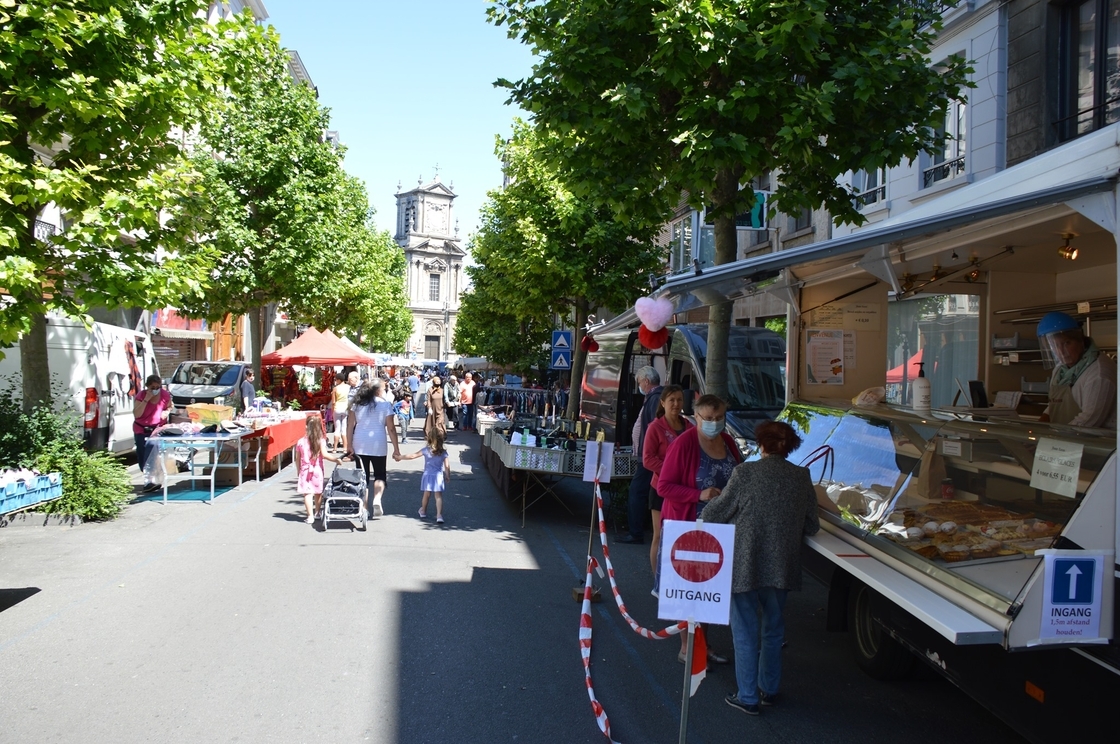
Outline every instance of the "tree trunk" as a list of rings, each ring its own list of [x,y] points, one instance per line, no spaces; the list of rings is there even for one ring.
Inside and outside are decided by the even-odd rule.
[[[564,417],[570,420],[576,420],[578,417],[582,385],[582,380],[587,354],[582,347],[582,342],[589,309],[589,304],[586,298],[578,298],[575,305],[575,312],[572,357],[572,365],[570,373],[569,399]]]
[[[23,410],[28,413],[38,407],[50,408],[52,404],[51,381],[47,348],[47,325],[45,315],[37,314],[33,319],[29,331],[22,336],[19,343],[22,384]],[[72,370],[60,370],[61,374],[71,375]]]
[[[707,393],[717,395],[726,400],[728,393],[727,377],[729,332],[732,318],[733,304],[731,300],[716,300],[709,308],[708,350],[705,379]],[[737,234],[734,209],[719,210],[714,226],[715,250],[715,264],[720,265],[737,260]],[[740,171],[736,170],[723,170],[718,173],[712,201],[715,208],[735,204],[738,198]]]
[[[250,309],[249,313],[250,319],[250,326],[252,330],[252,337],[250,338],[251,352],[251,365],[255,374],[259,377],[261,373],[261,361],[263,345],[265,340],[264,327],[264,308],[258,306]]]

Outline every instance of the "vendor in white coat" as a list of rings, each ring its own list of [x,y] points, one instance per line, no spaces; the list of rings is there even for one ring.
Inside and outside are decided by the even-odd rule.
[[[1044,363],[1048,368],[1053,367],[1049,388],[1049,405],[1040,420],[1060,424],[1100,428],[1116,429],[1117,363],[1100,351],[1090,338],[1086,337],[1075,318],[1060,312],[1050,312],[1043,316],[1039,323],[1037,332]]]

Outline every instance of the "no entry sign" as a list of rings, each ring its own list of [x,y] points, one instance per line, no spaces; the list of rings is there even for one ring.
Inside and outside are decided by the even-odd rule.
[[[717,575],[724,562],[724,552],[717,539],[709,533],[701,530],[693,529],[679,536],[674,542],[670,551],[670,562],[676,573],[684,580],[695,583],[707,582]]]
[[[729,621],[734,531],[733,525],[714,524],[668,520],[663,525],[658,615],[660,619],[679,620],[692,619],[696,621],[727,625]]]

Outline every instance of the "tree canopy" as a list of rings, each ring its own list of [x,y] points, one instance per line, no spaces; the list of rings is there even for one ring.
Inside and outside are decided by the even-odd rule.
[[[483,354],[493,362],[526,368],[537,362],[558,318],[572,320],[580,338],[588,312],[599,307],[617,312],[631,305],[648,285],[647,276],[661,268],[660,250],[653,244],[660,225],[636,219],[621,220],[607,207],[573,195],[563,180],[563,173],[542,156],[546,135],[517,120],[510,141],[499,141],[495,152],[502,161],[510,184],[490,193],[481,211],[481,226],[471,242],[471,253],[477,265],[466,268],[474,286],[463,296],[454,347],[462,353]],[[577,355],[572,372],[578,378],[582,355]]]
[[[326,139],[330,113],[319,105],[314,89],[293,80],[288,71],[288,58],[274,32],[256,31],[239,60],[242,83],[230,96],[226,106],[203,121],[192,161],[202,175],[201,210],[210,216],[206,232],[220,254],[204,292],[185,297],[181,304],[188,313],[217,320],[228,314],[249,313],[254,319],[254,361],[258,361],[264,333],[260,309],[268,303],[282,303],[300,320],[342,331],[368,332],[371,338],[395,351],[403,347],[412,323],[405,306],[402,254],[383,234],[377,233],[368,217],[368,201],[363,185],[342,170],[343,150]]]
[[[716,264],[736,260],[735,216],[753,203],[753,190],[739,188],[752,178],[772,171],[781,175],[773,206],[788,213],[824,205],[838,223],[863,221],[838,177],[848,171],[893,166],[940,146],[939,127],[949,103],[966,83],[967,66],[961,59],[929,60],[943,4],[871,0],[581,0],[499,0],[488,10],[492,23],[506,26],[510,36],[530,45],[539,58],[530,75],[518,81],[498,81],[550,139],[549,158],[566,169],[573,194],[609,205],[619,214],[663,218],[670,203],[686,192],[695,208],[709,207],[715,218]],[[726,341],[731,309],[727,301],[710,308],[709,391],[726,393]]]
[[[20,364],[38,365],[29,390],[25,373],[25,404],[50,398],[39,377],[46,366],[44,313],[55,309],[80,318],[90,306],[153,306],[166,297],[198,290],[213,257],[198,245],[187,247],[197,225],[184,197],[196,188],[198,180],[185,157],[182,136],[217,100],[223,77],[222,49],[245,28],[246,19],[207,25],[205,0],[136,0],[126,3],[109,0],[0,0],[0,283],[5,295],[0,311],[0,346],[7,346],[34,327]],[[37,240],[39,215],[52,203],[65,213],[62,233]]]

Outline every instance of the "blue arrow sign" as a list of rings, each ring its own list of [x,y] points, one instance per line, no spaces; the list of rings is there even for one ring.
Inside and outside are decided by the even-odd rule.
[[[551,369],[566,370],[570,370],[572,365],[571,360],[571,349],[556,349],[554,348],[551,353]]]
[[[562,349],[570,351],[572,347],[572,331],[568,330],[554,330],[552,333],[552,342],[551,346],[554,351]]]
[[[1051,590],[1051,601],[1053,605],[1094,604],[1094,596],[1096,561],[1091,559],[1055,558],[1053,564],[1053,580]]]

